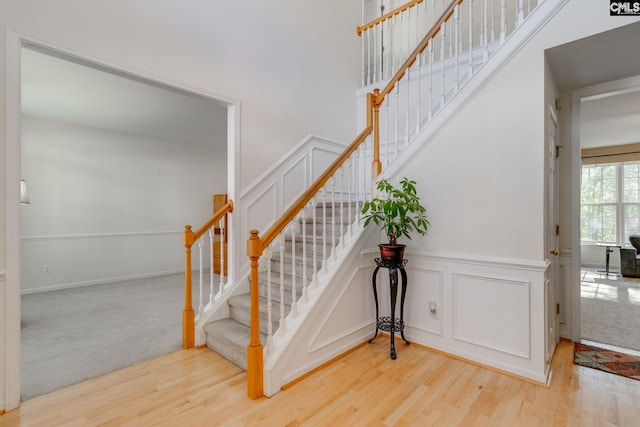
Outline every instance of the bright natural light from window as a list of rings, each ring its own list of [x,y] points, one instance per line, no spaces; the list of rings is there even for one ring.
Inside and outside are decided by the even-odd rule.
[[[581,297],[585,298],[598,299],[608,301],[618,301],[618,290],[617,286],[609,285],[598,283],[582,282],[581,291]]]
[[[634,288],[628,288],[628,292],[629,302],[633,304],[640,305],[640,289]]]
[[[581,241],[588,243],[626,243],[630,234],[640,233],[640,162],[627,162],[596,165],[582,165],[581,204]]]

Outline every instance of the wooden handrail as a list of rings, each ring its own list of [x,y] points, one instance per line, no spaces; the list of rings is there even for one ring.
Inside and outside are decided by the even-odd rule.
[[[229,213],[233,212],[234,205],[232,200],[228,200],[226,204],[221,207],[210,219],[197,230],[194,233],[194,241],[199,239],[204,233],[212,227],[224,216]]]
[[[424,51],[428,45],[430,39],[434,37],[440,31],[442,23],[448,20],[450,16],[454,13],[455,7],[465,0],[453,0],[447,8],[443,11],[441,15],[414,50],[412,52],[407,59],[390,80],[385,87],[379,94],[379,105],[383,102],[385,97],[389,94],[404,75],[407,69],[409,69],[417,59],[418,55]]]
[[[362,32],[400,13],[418,4],[423,2],[425,0],[413,0],[397,8],[366,24],[362,26],[357,26],[357,32],[358,36],[361,36]]]
[[[191,260],[191,248],[195,242],[208,230],[215,226],[215,224],[227,214],[233,212],[234,205],[232,200],[228,200],[212,217],[194,233],[191,225],[185,225],[185,229],[183,233],[183,244],[185,247],[185,278],[184,299],[183,320],[182,324],[183,328],[183,348],[187,349],[195,347],[195,313],[192,306],[192,283]]]

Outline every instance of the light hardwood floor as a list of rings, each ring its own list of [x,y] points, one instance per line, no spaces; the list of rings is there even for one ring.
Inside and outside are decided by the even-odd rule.
[[[272,397],[253,401],[246,396],[246,373],[207,349],[180,351],[24,402],[20,408],[0,416],[0,426],[279,426],[422,426],[640,426],[640,381],[630,379],[583,367],[573,365],[573,344],[560,342],[553,363],[552,387],[541,386],[412,345],[398,347],[398,359],[393,361],[388,358],[388,339],[383,336],[370,345],[366,344]]]

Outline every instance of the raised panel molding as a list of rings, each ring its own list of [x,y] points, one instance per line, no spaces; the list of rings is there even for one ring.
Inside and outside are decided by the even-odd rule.
[[[277,185],[274,182],[263,190],[250,202],[246,204],[245,211],[245,224],[244,228],[247,232],[252,228],[256,228],[262,231],[264,231],[265,226],[272,223],[275,221],[277,214]]]
[[[453,338],[457,340],[528,359],[530,358],[530,282],[485,276],[461,274],[453,274]]]
[[[372,337],[375,330],[375,321],[371,318],[375,312],[372,298],[362,299],[361,284],[366,284],[369,278],[370,266],[366,265],[359,267],[351,273],[346,286],[342,286],[333,299],[322,312],[321,318],[317,322],[318,326],[308,343],[308,350],[310,354],[339,341],[343,338],[364,329],[369,328],[368,332]],[[341,305],[346,305],[352,308],[342,311],[349,314],[351,319],[344,318],[344,314],[336,317],[336,311],[340,311]],[[353,321],[351,326],[341,331],[349,321]]]
[[[288,201],[295,200],[304,192],[307,186],[307,155],[303,154],[289,167],[283,171],[281,179],[282,193],[281,191],[282,199],[280,202],[280,210],[283,211],[288,205]]]
[[[320,147],[312,147],[311,150],[310,173],[310,177],[312,182],[316,180],[328,167],[338,156],[342,151],[336,151]],[[342,146],[342,150],[345,148]]]
[[[442,336],[443,334],[443,318],[446,314],[444,308],[443,300],[444,278],[444,272],[439,270],[433,270],[421,268],[409,268],[407,272],[408,279],[406,300],[405,305],[405,322],[406,326],[412,329],[418,330]],[[430,306],[432,302],[436,304],[436,313],[431,313]]]

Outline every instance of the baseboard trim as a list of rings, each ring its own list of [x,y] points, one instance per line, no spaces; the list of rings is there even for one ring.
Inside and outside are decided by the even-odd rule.
[[[63,284],[46,287],[37,288],[22,290],[20,295],[24,295],[70,289],[89,286],[93,286],[118,282],[132,280],[149,278],[173,274],[183,273],[183,270],[169,270],[169,271],[146,273],[141,274],[99,279],[87,281]]]

